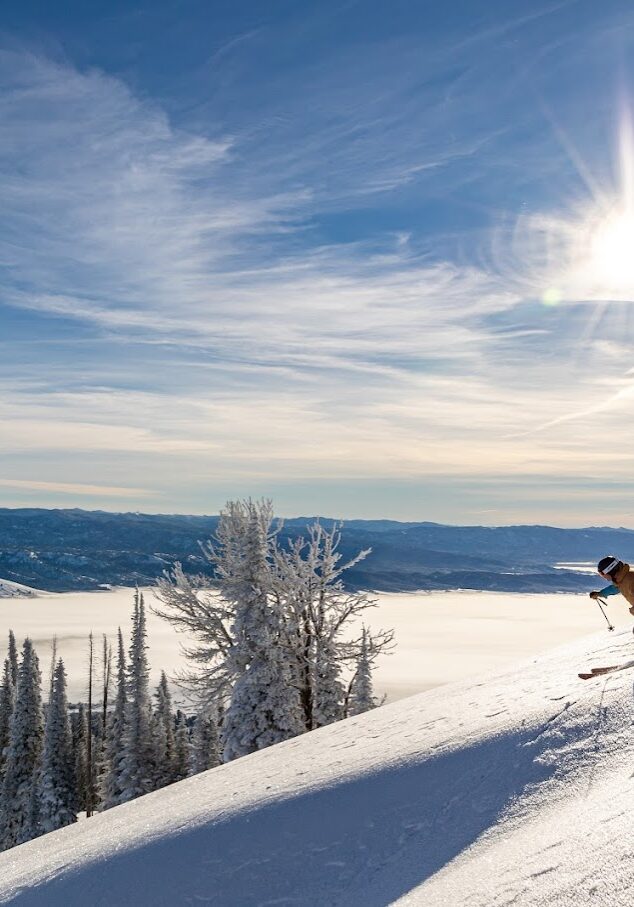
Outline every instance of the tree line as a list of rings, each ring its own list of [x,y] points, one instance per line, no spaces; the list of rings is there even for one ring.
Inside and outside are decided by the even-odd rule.
[[[13,632],[9,632],[9,645],[0,687],[0,849],[5,850],[76,821],[79,815],[104,810],[221,763],[217,726],[212,716],[201,714],[189,720],[180,709],[173,709],[167,678],[163,672],[153,699],[150,693],[146,638],[146,617],[143,593],[135,593],[129,654],[126,658],[122,633],[119,629],[114,704],[108,706],[110,650],[105,639],[103,649],[104,683],[97,709],[80,702],[77,708],[68,707],[66,670],[62,659],[53,658],[47,702],[43,704],[42,677],[38,657],[30,638],[25,639],[20,660]],[[89,640],[89,662],[92,670],[93,640]]]
[[[89,678],[87,702],[72,710],[67,702],[65,666],[54,645],[47,700],[44,704],[39,660],[30,639],[24,641],[21,660],[11,631],[0,687],[0,849],[6,849],[76,821],[78,816],[108,809],[196,773],[349,716],[365,712],[378,704],[373,692],[372,671],[377,656],[391,647],[392,631],[372,633],[360,621],[364,611],[375,603],[366,593],[345,590],[344,571],[367,555],[365,551],[343,564],[339,552],[340,528],[324,529],[318,522],[308,528],[307,536],[282,545],[279,539],[281,524],[274,524],[271,501],[231,501],[222,512],[216,537],[202,546],[217,578],[211,590],[207,579],[187,576],[178,563],[157,582],[155,612],[189,638],[183,649],[192,667],[176,679],[195,707],[194,716],[174,708],[164,671],[154,695],[150,693],[145,600],[139,589],[134,596],[130,641],[127,657],[122,632],[118,631],[116,661],[105,636],[102,643],[100,688],[95,696],[93,636],[89,637]]]

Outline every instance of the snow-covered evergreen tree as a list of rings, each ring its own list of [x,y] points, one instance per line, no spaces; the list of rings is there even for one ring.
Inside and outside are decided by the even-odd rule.
[[[375,603],[367,593],[350,591],[343,584],[343,573],[368,555],[368,551],[363,551],[347,562],[342,562],[338,548],[340,541],[340,531],[337,525],[326,531],[318,522],[308,528],[308,538],[295,539],[286,550],[278,548],[275,553],[275,588],[284,611],[288,650],[294,653],[296,664],[294,672],[301,701],[306,731],[345,717],[348,685],[344,676],[356,673],[359,644],[350,641],[349,625]],[[388,630],[366,635],[373,658],[390,647],[393,634]]]
[[[19,665],[15,637],[13,631],[9,629],[8,653],[4,663],[2,677],[0,684],[0,785],[3,777],[10,737],[10,724],[15,704]]]
[[[191,756],[190,751],[190,744],[189,731],[185,714],[179,709],[176,716],[174,739],[173,775],[171,780],[176,781],[181,780],[188,776]]]
[[[98,748],[94,762],[94,788],[95,799],[93,805],[99,811],[103,810],[103,803],[104,789],[106,784],[105,775],[108,769],[108,760],[106,754],[106,750],[108,735],[109,709],[110,703],[110,692],[112,680],[112,647],[106,635],[102,634],[102,643],[101,668],[102,666],[100,717],[96,727],[97,732],[96,737]]]
[[[49,832],[70,824],[76,821],[76,803],[75,770],[72,737],[66,694],[66,676],[63,662],[60,658],[54,671],[51,695],[46,714],[42,768],[40,779],[39,798],[40,823],[42,832]]]
[[[41,694],[41,677],[38,659],[31,641],[28,637],[24,642],[22,658],[19,668],[16,701],[11,721],[10,741],[8,746],[2,790],[0,821],[0,840],[3,850],[30,840],[40,833],[37,811],[38,778],[40,769],[44,733]]]
[[[375,602],[367,593],[351,591],[345,588],[343,574],[370,553],[366,550],[344,563],[339,552],[340,526],[326,531],[318,522],[308,528],[308,539],[299,538],[283,549],[279,543],[279,529],[272,530],[273,513],[271,502],[229,502],[221,516],[215,539],[202,547],[214,567],[217,582],[213,592],[203,592],[203,580],[187,578],[179,565],[159,582],[158,596],[163,605],[154,610],[180,631],[192,634],[197,644],[185,650],[196,669],[185,678],[190,691],[198,695],[201,712],[227,706],[221,729],[223,757],[226,761],[331,722],[346,715],[350,678],[358,669],[359,641],[351,641],[350,626]],[[369,672],[378,654],[389,649],[393,638],[392,631],[366,632]]]
[[[352,716],[368,711],[376,707],[378,703],[373,694],[370,648],[367,630],[363,628],[357,663],[357,668],[350,686],[347,708],[347,715]]]
[[[156,594],[161,604],[153,607],[154,613],[168,621],[175,630],[186,635],[188,640],[185,652],[192,668],[177,675],[179,685],[200,701],[201,708],[214,708],[228,699],[234,679],[228,655],[234,643],[231,629],[234,617],[234,605],[217,590],[208,590],[209,582],[205,577],[187,577],[178,563],[157,582]],[[211,543],[207,543],[202,549],[208,559],[215,564],[215,553]]]
[[[152,718],[149,691],[149,670],[147,658],[146,632],[146,618],[143,594],[136,590],[132,626],[132,633],[128,667],[128,694],[126,712],[124,744],[124,753],[121,780],[122,791],[120,802],[131,800],[152,790],[156,773],[154,743],[152,736]]]
[[[7,655],[10,665],[12,682],[14,689],[17,689],[19,673],[19,667],[18,652],[15,637],[13,631],[9,629],[8,655]]]
[[[233,643],[229,656],[236,679],[222,728],[223,760],[228,761],[297,735],[304,730],[299,696],[294,680],[294,657],[287,647],[283,613],[272,585],[271,542],[272,505],[267,501],[259,503],[249,502],[235,503],[222,515],[218,534],[224,545],[218,565],[223,593],[234,604]]]
[[[172,711],[171,697],[165,672],[162,672],[156,694],[157,706],[153,718],[153,731],[155,751],[155,762],[156,768],[155,785],[157,789],[180,779],[176,764],[174,717]]]
[[[124,763],[126,709],[127,697],[127,679],[126,662],[122,632],[119,627],[118,636],[117,685],[114,706],[108,719],[106,737],[103,750],[103,760],[100,789],[101,809],[107,809],[120,803],[123,791],[122,778]]]
[[[327,639],[317,641],[314,671],[313,688],[313,727],[321,727],[339,720],[344,716],[345,689],[341,679],[341,664],[338,659],[332,643]]]
[[[10,731],[11,719],[15,705],[15,701],[16,691],[13,683],[11,667],[9,658],[5,658],[2,679],[0,686],[0,784],[3,777],[8,745],[10,740]]]
[[[201,713],[196,717],[192,738],[190,764],[190,774],[196,774],[218,766],[221,762],[220,747],[220,737],[216,718],[210,714]]]
[[[72,722],[72,741],[75,769],[75,812],[84,812],[86,809],[88,785],[89,780],[88,773],[87,744],[88,730],[88,721],[86,708],[84,704],[80,702],[78,710]]]

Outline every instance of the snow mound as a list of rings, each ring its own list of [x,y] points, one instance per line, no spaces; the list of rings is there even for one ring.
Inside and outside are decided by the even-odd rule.
[[[541,656],[504,673],[435,689],[287,742],[200,775],[0,855],[0,902],[42,907],[101,905],[275,905],[377,907],[392,904],[426,907],[550,907],[629,904],[634,870],[631,852],[634,828],[632,709],[632,669],[581,682],[576,673],[588,667],[630,661],[634,656],[632,635],[605,633]]]
[[[24,585],[0,578],[0,598],[28,597],[30,598],[37,597],[44,594],[41,591]]]

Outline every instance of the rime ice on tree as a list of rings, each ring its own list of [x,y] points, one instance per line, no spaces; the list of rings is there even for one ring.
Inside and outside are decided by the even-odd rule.
[[[19,667],[16,702],[11,722],[10,740],[6,760],[2,791],[1,832],[2,847],[6,849],[32,839],[40,833],[37,804],[37,775],[40,765],[44,733],[41,694],[41,678],[38,659],[30,639],[25,639],[23,649],[22,660]]]

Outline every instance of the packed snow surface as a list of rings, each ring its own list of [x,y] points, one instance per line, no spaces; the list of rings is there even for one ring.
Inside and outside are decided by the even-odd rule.
[[[280,905],[359,907],[420,905],[424,907],[569,907],[623,907],[632,903],[634,823],[632,709],[633,668],[582,682],[576,673],[593,666],[627,662],[634,657],[632,633],[610,634],[606,631],[488,677],[480,676],[408,698],[225,765],[0,855],[0,902],[43,907],[210,904],[237,907]]]

